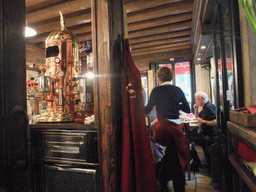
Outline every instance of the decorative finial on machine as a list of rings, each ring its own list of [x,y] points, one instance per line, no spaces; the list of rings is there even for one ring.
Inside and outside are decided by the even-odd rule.
[[[60,19],[61,29],[62,31],[65,30],[65,25],[63,15],[59,10],[60,15]]]

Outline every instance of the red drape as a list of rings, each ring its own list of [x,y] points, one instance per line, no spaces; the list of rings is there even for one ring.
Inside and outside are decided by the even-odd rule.
[[[154,192],[158,191],[157,181],[155,174],[155,165],[151,148],[150,141],[145,122],[145,115],[143,98],[140,72],[134,64],[133,60],[131,56],[128,39],[123,40],[124,58],[124,62],[121,71],[121,79],[122,107],[123,124],[122,147],[122,155],[121,188],[121,192]]]

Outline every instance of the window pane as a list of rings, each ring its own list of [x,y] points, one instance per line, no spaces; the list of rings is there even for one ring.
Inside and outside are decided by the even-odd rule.
[[[148,80],[146,72],[145,74],[143,74],[145,73],[141,74],[141,82],[143,90],[144,105],[146,105],[148,102],[148,96],[149,98],[148,93]]]
[[[175,63],[175,82],[176,86],[180,87],[183,91],[190,106],[191,106],[191,92],[190,69],[190,63],[188,62],[183,62],[179,63]]]

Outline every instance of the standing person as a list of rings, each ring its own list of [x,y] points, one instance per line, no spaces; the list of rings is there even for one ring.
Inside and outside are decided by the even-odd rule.
[[[152,110],[155,105],[157,116],[157,120],[155,126],[155,131],[153,137],[154,141],[162,145],[166,146],[165,154],[161,160],[161,161],[156,164],[156,174],[160,187],[160,192],[168,192],[167,183],[169,180],[173,180],[173,185],[175,192],[185,192],[185,172],[187,157],[188,152],[187,151],[184,133],[183,128],[183,124],[179,116],[180,110],[189,113],[190,109],[189,105],[182,90],[178,86],[171,85],[171,81],[173,77],[172,69],[165,67],[158,69],[156,74],[157,80],[160,86],[154,88],[151,93],[149,101],[145,109],[147,114]],[[156,130],[161,130],[157,132],[156,134]]]
[[[209,149],[210,145],[214,143],[214,142],[217,138],[216,117],[216,107],[208,100],[208,96],[205,92],[201,91],[199,91],[195,93],[195,100],[196,102],[193,107],[194,107],[194,113],[196,120],[200,123],[201,131],[201,132],[191,136],[191,140],[196,144],[202,146],[207,163],[207,165],[210,169],[210,158],[211,160]],[[202,109],[199,113],[198,109],[201,105]]]

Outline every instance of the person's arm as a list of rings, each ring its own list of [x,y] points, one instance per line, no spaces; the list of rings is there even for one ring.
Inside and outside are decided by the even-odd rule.
[[[156,95],[155,91],[156,93],[155,89],[153,89],[150,95],[150,96],[147,106],[145,108],[145,113],[147,114],[151,113],[150,112],[153,108],[155,105]]]
[[[198,118],[198,108],[199,108],[198,104],[194,104],[193,108],[194,106],[194,112],[195,118]]]
[[[215,126],[217,124],[216,119],[212,120],[204,120],[201,118],[198,117],[196,118],[198,122],[202,124],[205,123],[207,125],[211,126]]]

